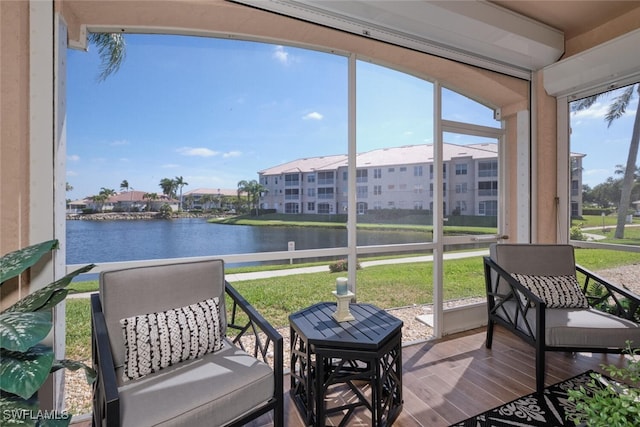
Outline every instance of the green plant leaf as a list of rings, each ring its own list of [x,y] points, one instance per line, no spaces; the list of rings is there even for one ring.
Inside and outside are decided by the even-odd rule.
[[[84,369],[86,378],[88,384],[93,384],[97,377],[96,371],[84,363],[83,362],[67,359],[60,360],[56,360],[50,372],[54,372],[60,369],[67,369],[73,371],[80,369]]]
[[[10,427],[32,427],[36,425],[36,418],[31,416],[38,412],[38,403],[36,398],[27,400],[12,394],[4,393],[0,397],[0,425]]]
[[[58,247],[58,240],[50,240],[14,251],[4,255],[0,259],[0,285],[9,279],[18,276],[28,268],[32,266],[42,258],[44,254]]]
[[[31,348],[26,352],[15,352],[0,350],[0,389],[17,395],[27,400],[34,395],[42,385],[48,376],[54,361],[54,355],[52,349],[49,347],[38,345]]]
[[[28,312],[39,311],[51,308],[64,299],[68,291],[64,289],[71,281],[75,276],[87,272],[93,268],[96,264],[89,264],[74,271],[53,283],[30,294],[5,310],[4,312]]]
[[[51,312],[21,313],[0,313],[0,347],[9,351],[25,352],[30,348],[36,345],[46,337],[52,328],[52,317]]]

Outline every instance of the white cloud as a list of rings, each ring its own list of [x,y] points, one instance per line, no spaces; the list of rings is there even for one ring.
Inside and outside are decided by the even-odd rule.
[[[242,152],[238,151],[231,151],[223,154],[223,158],[225,158],[238,157],[242,155]]]
[[[68,157],[67,155],[67,160],[71,162],[76,162],[80,161],[80,156],[76,155],[69,155]]]
[[[78,173],[74,171],[70,170],[67,170],[66,175],[72,177],[78,176]]]
[[[317,112],[312,112],[310,113],[309,113],[304,116],[303,117],[304,120],[321,120],[323,119],[323,115]]]
[[[187,147],[183,147],[178,149],[176,151],[185,156],[209,157],[215,156],[219,154],[219,153],[213,150],[206,148],[202,147],[198,148]]]
[[[129,145],[129,142],[126,140],[116,140],[112,142],[109,144],[112,146],[118,146]]]
[[[288,52],[287,52],[283,46],[279,45],[274,48],[273,58],[284,65],[288,65],[292,62],[292,58],[290,57]]]

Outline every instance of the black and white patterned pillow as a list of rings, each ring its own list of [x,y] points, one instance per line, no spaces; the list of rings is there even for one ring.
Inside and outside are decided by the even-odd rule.
[[[187,306],[155,313],[134,316],[120,320],[124,336],[125,349],[124,380],[133,380],[186,360],[199,358],[205,354],[221,349],[223,344],[221,335],[218,297]]]
[[[514,273],[512,276],[541,299],[543,300],[548,308],[581,308],[585,309],[589,307],[587,298],[581,290],[578,282],[575,276],[571,275],[561,276],[542,276],[518,274]]]

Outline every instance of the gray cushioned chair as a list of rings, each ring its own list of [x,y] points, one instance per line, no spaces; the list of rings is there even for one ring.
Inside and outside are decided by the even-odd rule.
[[[93,425],[120,426],[239,426],[272,410],[275,427],[283,425],[283,337],[263,319],[224,279],[224,266],[222,260],[212,260],[131,268],[101,273],[99,294],[92,295],[92,347],[94,366],[98,373],[98,379],[94,386]],[[195,359],[180,362],[140,378],[127,381],[123,379],[123,365],[125,361],[125,343],[120,319],[187,306],[214,297],[220,298],[220,329],[224,341],[223,348]],[[232,316],[227,319],[225,307],[225,292],[234,307],[229,307]],[[239,325],[236,316],[242,312],[243,323]],[[247,341],[246,334],[254,337]]]
[[[536,348],[536,388],[539,393],[544,389],[545,363],[545,351],[574,351],[620,353],[626,349],[626,340],[632,341],[632,347],[640,347],[639,300],[638,296],[609,282],[575,263],[573,246],[556,244],[493,244],[490,248],[490,256],[484,258],[484,266],[488,305],[487,348],[491,348],[494,324],[501,324]],[[546,307],[554,303],[546,302],[522,283],[525,279],[516,280],[513,274],[552,278],[572,276],[581,281],[576,283],[577,291],[586,295],[587,308]],[[570,299],[578,295],[564,295]]]

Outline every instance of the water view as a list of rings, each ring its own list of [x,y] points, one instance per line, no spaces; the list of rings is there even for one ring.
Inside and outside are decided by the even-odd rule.
[[[289,241],[295,242],[295,248],[299,250],[338,247],[347,247],[347,233],[345,229],[335,229],[312,227],[276,227],[211,224],[200,218],[191,219],[122,221],[67,221],[67,264],[76,264],[201,256],[208,256],[275,251],[287,251]],[[373,245],[424,242],[431,238],[430,234],[417,232],[404,232],[358,231],[358,245]]]

